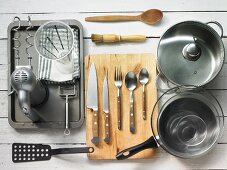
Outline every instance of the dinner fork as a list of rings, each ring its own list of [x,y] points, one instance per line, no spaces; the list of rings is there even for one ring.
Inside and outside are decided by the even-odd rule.
[[[122,77],[121,66],[119,69],[115,67],[114,79],[114,83],[117,88],[117,110],[118,124],[118,128],[120,131],[122,127],[121,116],[121,95],[120,90],[122,86]]]

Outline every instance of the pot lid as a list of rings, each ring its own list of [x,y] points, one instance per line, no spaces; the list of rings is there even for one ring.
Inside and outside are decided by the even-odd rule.
[[[164,74],[166,78],[175,84],[180,85],[188,85],[201,86],[207,83],[213,79],[217,75],[221,68],[224,60],[224,47],[220,37],[211,27],[205,24],[199,22],[191,21],[186,21],[175,25],[168,29],[161,38],[159,43],[158,50],[158,63],[160,71]]]

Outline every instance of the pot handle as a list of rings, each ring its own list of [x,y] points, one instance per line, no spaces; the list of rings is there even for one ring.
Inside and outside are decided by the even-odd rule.
[[[159,73],[158,73],[156,77],[155,83],[156,85],[157,90],[163,93],[169,90],[170,89],[174,88],[175,87],[177,86],[173,84],[167,80],[163,74]],[[163,85],[166,87],[161,87],[161,85]]]
[[[206,23],[207,25],[211,24],[215,24],[216,25],[220,28],[221,32],[221,34],[219,35],[222,39],[223,35],[223,33],[224,31],[222,26],[219,22],[215,21],[210,21]]]
[[[158,146],[159,146],[154,137],[155,136],[150,137],[149,139],[142,143],[137,145],[124,150],[118,153],[117,152],[116,158],[117,160],[121,160],[126,159],[130,157],[143,150],[150,148],[158,148]]]

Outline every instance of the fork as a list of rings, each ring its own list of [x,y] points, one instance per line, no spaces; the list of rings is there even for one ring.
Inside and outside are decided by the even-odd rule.
[[[118,128],[120,131],[122,127],[121,118],[121,95],[120,90],[122,86],[122,76],[121,67],[119,68],[121,69],[119,69],[115,67],[114,79],[114,83],[117,88],[117,110],[118,124]]]

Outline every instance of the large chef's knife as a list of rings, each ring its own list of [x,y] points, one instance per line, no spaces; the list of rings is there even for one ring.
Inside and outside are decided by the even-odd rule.
[[[88,80],[88,84],[87,99],[87,108],[92,109],[93,113],[94,113],[93,117],[92,126],[92,130],[93,136],[92,140],[91,140],[93,144],[97,145],[99,143],[98,128],[99,125],[98,120],[98,93],[97,82],[97,78],[96,69],[94,63],[92,63],[90,69]]]
[[[110,126],[109,128],[110,122],[109,107],[109,99],[108,88],[108,84],[107,77],[104,78],[103,87],[103,111],[105,115],[105,136],[104,141],[107,143],[111,142],[110,141]]]

